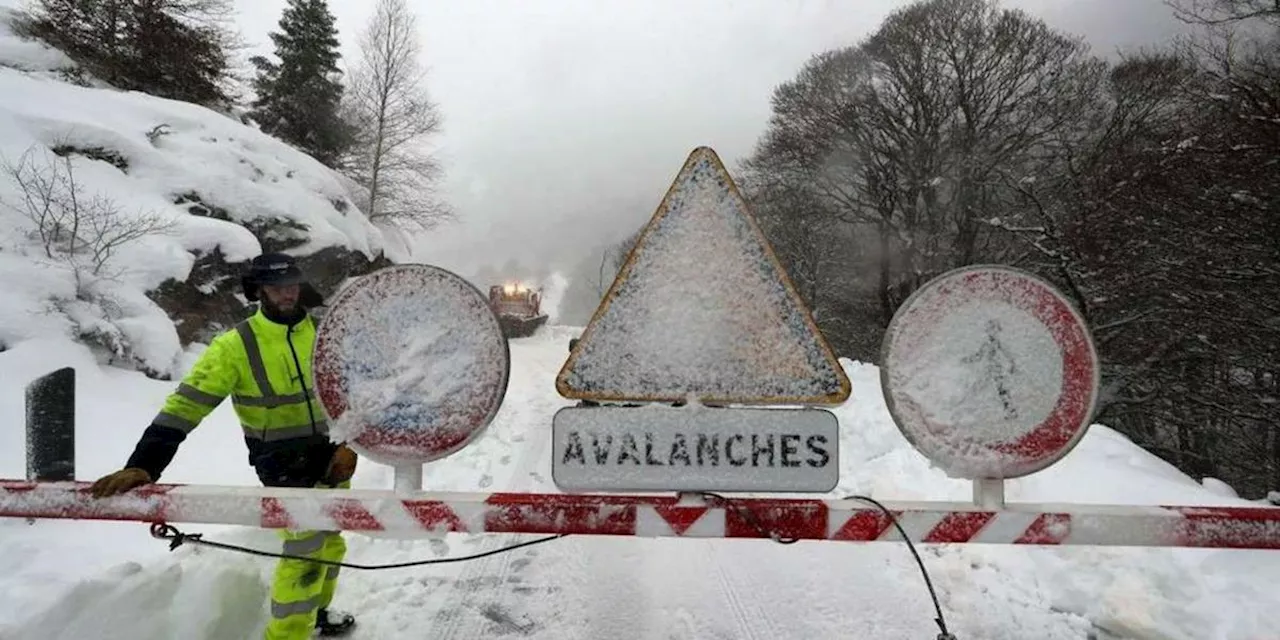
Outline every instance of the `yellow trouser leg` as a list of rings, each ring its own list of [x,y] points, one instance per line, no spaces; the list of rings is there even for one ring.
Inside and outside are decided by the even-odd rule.
[[[324,560],[332,562],[342,562],[345,558],[347,547],[345,541],[340,532],[333,532],[326,539],[321,553]],[[327,608],[332,600],[336,590],[337,582],[341,567],[334,565],[325,565],[326,570],[320,594],[318,608]],[[340,483],[335,486],[322,483],[318,484],[318,488],[334,488],[349,489],[351,485],[349,480]]]
[[[339,567],[291,558],[280,558],[277,564],[271,591],[270,616],[264,635],[264,640],[310,640],[315,626],[317,609],[328,606],[334,594]],[[345,557],[346,543],[338,531],[294,531],[281,529],[279,535],[283,541],[282,554],[338,562]],[[340,488],[349,488],[349,483],[341,483]]]
[[[337,582],[341,567],[334,565],[327,565],[319,598],[318,608],[326,608],[331,603],[336,590]],[[344,539],[339,532],[335,532],[327,536],[321,552],[324,560],[335,562],[341,562],[345,557],[347,547]]]
[[[264,635],[265,640],[308,640],[312,636],[327,567],[317,563],[291,558],[281,558],[277,564],[271,591],[270,616]],[[325,532],[280,530],[280,536],[283,540],[283,554],[322,559],[325,542],[332,535]]]

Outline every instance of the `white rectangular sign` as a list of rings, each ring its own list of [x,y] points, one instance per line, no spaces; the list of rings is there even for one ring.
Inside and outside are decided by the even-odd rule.
[[[834,490],[839,481],[838,420],[833,413],[821,409],[717,408],[693,406],[678,407],[653,405],[638,407],[605,406],[561,408],[553,418],[553,480],[563,490],[654,491],[825,492]]]

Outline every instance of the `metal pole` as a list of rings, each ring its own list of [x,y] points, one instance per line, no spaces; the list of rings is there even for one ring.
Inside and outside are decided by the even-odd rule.
[[[406,464],[394,467],[394,493],[401,494],[415,493],[422,491],[423,485],[423,465]]]
[[[1195,547],[1280,550],[1280,508],[1180,505],[1013,504],[997,511],[962,502],[882,502],[894,518],[860,501],[771,498],[739,498],[699,505],[682,504],[677,496],[416,492],[408,496],[393,491],[193,485],[144,485],[122,495],[98,499],[89,494],[90,482],[33,482],[0,479],[0,517],[225,524],[255,527],[378,532],[379,537],[414,539],[452,532],[507,534],[511,533],[738,539],[791,538],[837,542],[892,542],[902,540],[892,520],[900,520],[909,539],[924,544],[973,544]]]
[[[973,499],[976,506],[987,509],[998,510],[1005,508],[1005,488],[1003,479],[981,478],[973,480]]]

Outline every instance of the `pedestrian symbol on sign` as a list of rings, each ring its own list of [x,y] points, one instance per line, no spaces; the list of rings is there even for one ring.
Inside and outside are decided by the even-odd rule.
[[[950,271],[926,283],[906,300],[893,317],[882,344],[881,385],[889,411],[903,434],[920,452],[953,477],[982,480],[1020,477],[1047,467],[1067,453],[1085,433],[1095,405],[1099,382],[1098,358],[1085,322],[1066,298],[1043,279],[1005,266],[973,266]]]
[[[1014,420],[1017,416],[1017,409],[1011,401],[1009,385],[1010,379],[1018,373],[1016,362],[1012,356],[1001,343],[999,335],[1001,326],[999,320],[991,319],[986,324],[987,339],[982,345],[978,352],[962,360],[966,364],[978,363],[984,366],[984,375],[973,376],[974,386],[971,390],[972,395],[993,394],[997,396],[1004,410],[1004,418]]]

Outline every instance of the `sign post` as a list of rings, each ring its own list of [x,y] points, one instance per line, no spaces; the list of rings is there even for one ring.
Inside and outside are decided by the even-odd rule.
[[[495,417],[507,389],[510,366],[509,346],[485,296],[465,279],[435,266],[411,264],[387,267],[360,278],[337,295],[319,328],[313,359],[316,392],[331,424],[331,438],[345,441],[360,454],[395,468],[395,490],[400,493],[422,491],[422,465],[459,451],[477,437]]]
[[[1064,457],[1084,435],[1093,416],[1100,381],[1099,360],[1087,325],[1066,297],[1046,281],[1011,267],[982,265],[956,269],[931,280],[907,299],[892,319],[882,345],[881,385],[889,411],[905,437],[924,455],[950,476],[974,480],[974,503],[991,509],[1004,506],[1003,480],[1040,471]]]
[[[553,419],[553,479],[560,488],[590,490],[694,490],[827,492],[837,486],[839,463],[838,422],[832,413],[816,407],[839,405],[849,399],[851,383],[749,211],[734,182],[711,148],[694,149],[637,241],[556,379],[559,394],[596,405],[563,408]]]

